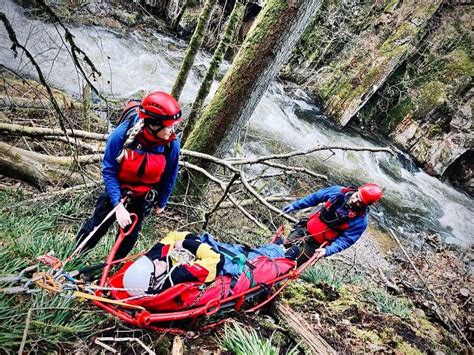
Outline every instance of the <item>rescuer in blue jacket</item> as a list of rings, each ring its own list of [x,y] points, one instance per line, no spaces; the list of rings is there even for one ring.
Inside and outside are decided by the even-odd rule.
[[[125,238],[115,256],[118,260],[128,255],[137,240],[142,221],[153,205],[159,215],[164,209],[176,182],[180,151],[180,143],[174,132],[174,126],[182,120],[180,107],[176,100],[169,94],[157,91],[149,94],[140,102],[134,101],[130,102],[122,113],[123,121],[111,134],[108,139],[102,165],[102,173],[106,191],[99,196],[93,216],[84,223],[76,238],[78,247],[87,238],[80,252],[88,251],[96,245],[116,219],[122,229],[131,224],[130,212],[138,215],[138,222],[131,234]],[[122,200],[127,194],[128,198],[125,205]],[[93,229],[100,225],[94,233]]]
[[[318,258],[332,255],[350,247],[359,239],[367,227],[369,206],[381,199],[383,192],[379,185],[372,183],[367,183],[357,188],[349,187],[335,186],[324,188],[284,207],[282,211],[287,213],[300,209],[316,206],[323,202],[322,207],[297,223],[289,236],[289,240],[300,238],[310,237],[306,243],[303,254],[299,259],[300,264],[316,253]],[[328,243],[326,247],[320,247],[324,242]]]

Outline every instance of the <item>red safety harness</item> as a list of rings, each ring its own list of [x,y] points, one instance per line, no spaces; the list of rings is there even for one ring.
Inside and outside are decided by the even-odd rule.
[[[345,202],[347,193],[354,192],[358,189],[350,188],[343,188],[340,194],[325,202],[321,209],[310,215],[307,224],[307,230],[309,235],[320,245],[326,241],[329,245],[340,236],[344,231],[348,229],[350,220],[366,214],[368,210],[356,211],[349,210],[346,215],[341,215],[338,211],[343,205]]]

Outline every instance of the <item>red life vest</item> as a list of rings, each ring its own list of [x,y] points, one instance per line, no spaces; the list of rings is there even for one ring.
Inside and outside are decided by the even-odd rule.
[[[325,202],[322,208],[309,216],[307,227],[308,234],[312,237],[314,241],[320,245],[326,241],[329,245],[340,236],[343,232],[349,228],[349,221],[354,218],[366,213],[366,209],[358,212],[348,211],[347,216],[342,217],[337,215],[335,212],[337,208],[341,207],[345,200],[345,196],[346,192],[357,191],[349,188],[343,188],[340,194],[333,198]],[[328,214],[332,216],[331,220],[327,219]]]
[[[132,191],[137,196],[143,195],[150,191],[160,180],[166,166],[166,157],[165,159],[166,146],[163,152],[156,152],[150,151],[150,148],[145,149],[144,145],[138,142],[144,141],[143,140],[140,133],[137,137],[136,142],[128,151],[126,155],[121,162],[118,174],[118,180],[120,181],[122,189],[126,189]],[[156,144],[151,148],[153,149],[158,145]],[[160,140],[160,144],[165,141]]]

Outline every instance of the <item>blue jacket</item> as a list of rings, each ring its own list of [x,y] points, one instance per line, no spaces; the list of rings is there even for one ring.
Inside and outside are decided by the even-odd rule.
[[[121,151],[126,139],[126,134],[129,128],[138,120],[137,114],[131,121],[127,120],[120,124],[110,135],[108,139],[102,164],[102,174],[106,190],[112,204],[115,206],[120,202],[121,196],[120,182],[117,177],[120,165],[116,160]],[[165,145],[161,145],[154,148],[152,152],[161,153],[165,153],[166,164],[165,169],[158,184],[154,187],[158,194],[157,200],[154,202],[161,208],[165,207],[176,182],[180,151],[180,140],[177,138],[170,143],[170,147],[168,150]]]
[[[355,243],[361,236],[366,229],[368,224],[368,213],[348,220],[349,228],[342,233],[330,246],[326,247],[326,256],[334,254],[346,249]],[[327,201],[332,198],[342,193],[343,186],[333,186],[324,188],[299,200],[291,204],[296,209],[301,209],[314,206]],[[349,193],[346,198],[350,197]]]
[[[279,245],[273,244],[266,244],[257,248],[253,249],[245,257],[245,247],[241,245],[217,242],[212,235],[204,231],[199,237],[200,241],[209,245],[216,250],[220,250],[226,256],[223,268],[220,274],[225,275],[239,276],[242,272],[244,264],[242,262],[245,260],[251,261],[256,258],[262,255],[272,259],[285,256],[283,248]],[[227,253],[219,248],[222,247],[236,255],[235,257],[225,254]]]

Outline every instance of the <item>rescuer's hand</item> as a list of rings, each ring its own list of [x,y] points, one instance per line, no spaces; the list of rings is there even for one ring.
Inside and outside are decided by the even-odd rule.
[[[162,213],[164,211],[165,207],[160,207],[156,206],[154,210],[156,215],[158,215]]]
[[[131,224],[132,223],[131,219],[130,214],[126,209],[122,202],[121,202],[117,205],[115,213],[117,221],[119,225],[122,229]]]
[[[315,255],[317,255],[316,258],[319,259],[326,256],[326,249],[324,248],[319,248],[315,250]]]

